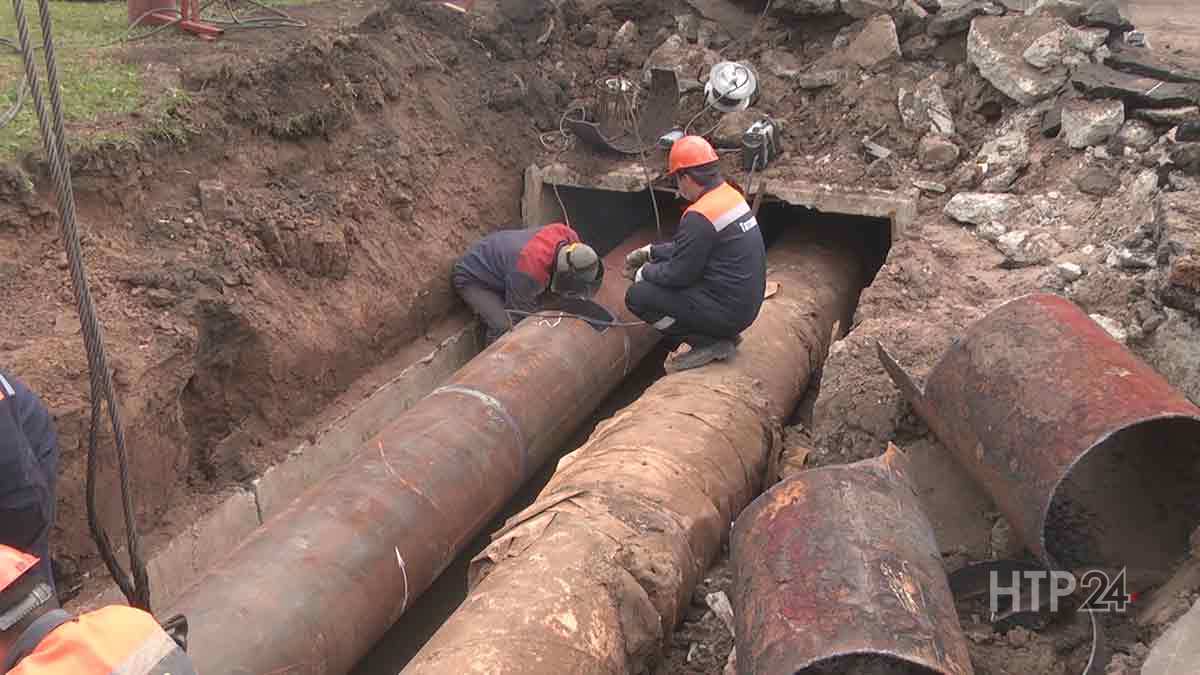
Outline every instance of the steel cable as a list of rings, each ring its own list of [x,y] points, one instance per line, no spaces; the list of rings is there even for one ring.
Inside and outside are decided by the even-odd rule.
[[[89,527],[105,563],[118,586],[133,606],[150,611],[150,600],[146,567],[141,555],[131,493],[124,431],[108,365],[101,329],[98,323],[83,263],[65,135],[62,102],[52,36],[50,11],[47,0],[38,0],[47,80],[53,119],[49,118],[39,83],[23,0],[13,0],[20,46],[29,90],[38,120],[55,188],[63,235],[88,361],[91,392],[91,416],[87,476],[87,506]],[[106,402],[115,442],[126,537],[132,580],[119,565],[107,535],[97,518],[95,500],[98,428],[101,421],[101,401]]]

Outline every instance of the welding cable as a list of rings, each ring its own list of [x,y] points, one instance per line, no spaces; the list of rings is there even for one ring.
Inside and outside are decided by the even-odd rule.
[[[641,321],[635,322],[622,322],[599,319],[589,317],[579,314],[567,312],[530,312],[510,309],[506,310],[510,315],[533,318],[558,319],[578,319],[593,325],[618,328],[632,328],[649,325]]]

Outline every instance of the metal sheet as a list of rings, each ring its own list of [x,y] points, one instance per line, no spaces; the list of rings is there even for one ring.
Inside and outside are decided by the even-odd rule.
[[[651,348],[659,336],[649,326],[599,332],[580,319],[527,319],[460,370],[450,382],[421,401],[361,447],[353,461],[310,490],[264,526],[181,599],[171,611],[186,615],[190,623],[190,652],[199,672],[235,675],[277,672],[316,674],[348,672],[520,487]],[[609,274],[596,300],[621,321],[634,320],[622,302],[628,280]],[[606,257],[607,266],[620,266],[626,253],[649,240],[637,235]]]
[[[893,445],[880,459],[801,472],[773,487],[743,512],[734,527],[731,544],[734,579],[732,602],[735,610],[737,665],[743,675],[786,675],[814,672],[864,672],[871,661],[922,668],[945,675],[970,675],[973,671],[933,531],[904,475],[906,460]]]
[[[1189,550],[1188,538],[1200,519],[1200,452],[1200,410],[1070,301],[1051,294],[1034,294],[1005,303],[969,328],[930,373],[922,393],[880,344],[882,362],[919,415],[996,502],[1025,544],[1053,569],[1075,569],[1088,566],[1121,567],[1156,573],[1169,568]]]

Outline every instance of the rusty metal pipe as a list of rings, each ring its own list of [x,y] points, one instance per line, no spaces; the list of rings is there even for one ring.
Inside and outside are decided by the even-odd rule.
[[[653,346],[660,336],[649,327],[596,329],[579,320],[529,318],[461,369],[447,385],[436,390],[364,444],[353,461],[310,490],[258,530],[223,563],[200,580],[170,611],[187,615],[191,627],[189,650],[199,672],[217,674],[303,673],[307,675],[348,672],[481,529]],[[622,322],[635,320],[624,307],[625,278],[608,273],[597,299]],[[649,239],[638,234],[605,258],[610,269],[621,269],[625,254]]]
[[[974,324],[931,371],[922,392],[880,344],[880,359],[918,414],[990,495],[1028,547],[1051,568],[1113,567],[1158,576],[1189,551],[1189,536],[1200,520],[1200,410],[1072,303],[1056,295],[1034,294],[1005,303]]]
[[[733,529],[731,544],[737,668],[742,675],[785,675],[819,673],[925,673],[945,675],[971,675],[973,669],[932,528],[907,480],[907,457],[892,445],[883,456],[857,463],[800,472],[771,488],[742,513]]]
[[[789,232],[771,249],[772,279],[780,283],[731,361],[663,377],[636,401],[599,426],[584,446],[562,460],[554,477],[533,505],[513,518],[471,564],[467,599],[403,671],[419,675],[470,672],[542,674],[639,672],[661,652],[664,639],[683,616],[696,583],[718,553],[734,516],[759,492],[772,453],[778,449],[781,422],[788,417],[826,353],[834,322],[847,312],[862,284],[861,266],[851,247],[805,240],[800,232]]]

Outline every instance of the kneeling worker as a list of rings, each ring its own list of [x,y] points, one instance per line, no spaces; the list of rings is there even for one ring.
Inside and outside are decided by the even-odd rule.
[[[694,368],[733,356],[741,334],[758,317],[766,287],[766,264],[765,245],[755,217],[743,196],[722,178],[715,149],[700,136],[687,136],[673,143],[669,157],[669,175],[676,177],[679,195],[692,203],[681,220],[672,242],[645,246],[626,257],[626,274],[636,281],[627,291],[626,303],[630,311],[666,335],[686,344],[668,359],[666,366],[668,373]]]
[[[478,241],[454,266],[452,280],[455,290],[486,324],[486,342],[490,344],[510,329],[514,323],[508,310],[534,312],[539,310],[550,295],[565,298],[591,298],[599,289],[603,276],[603,263],[593,249],[580,241],[578,234],[565,224],[555,223],[547,226],[495,232]]]
[[[128,606],[115,605],[75,617],[60,608],[50,588],[38,558],[0,544],[0,670],[11,675],[108,675],[113,672],[134,675],[196,675],[191,661],[175,641],[149,613]]]

